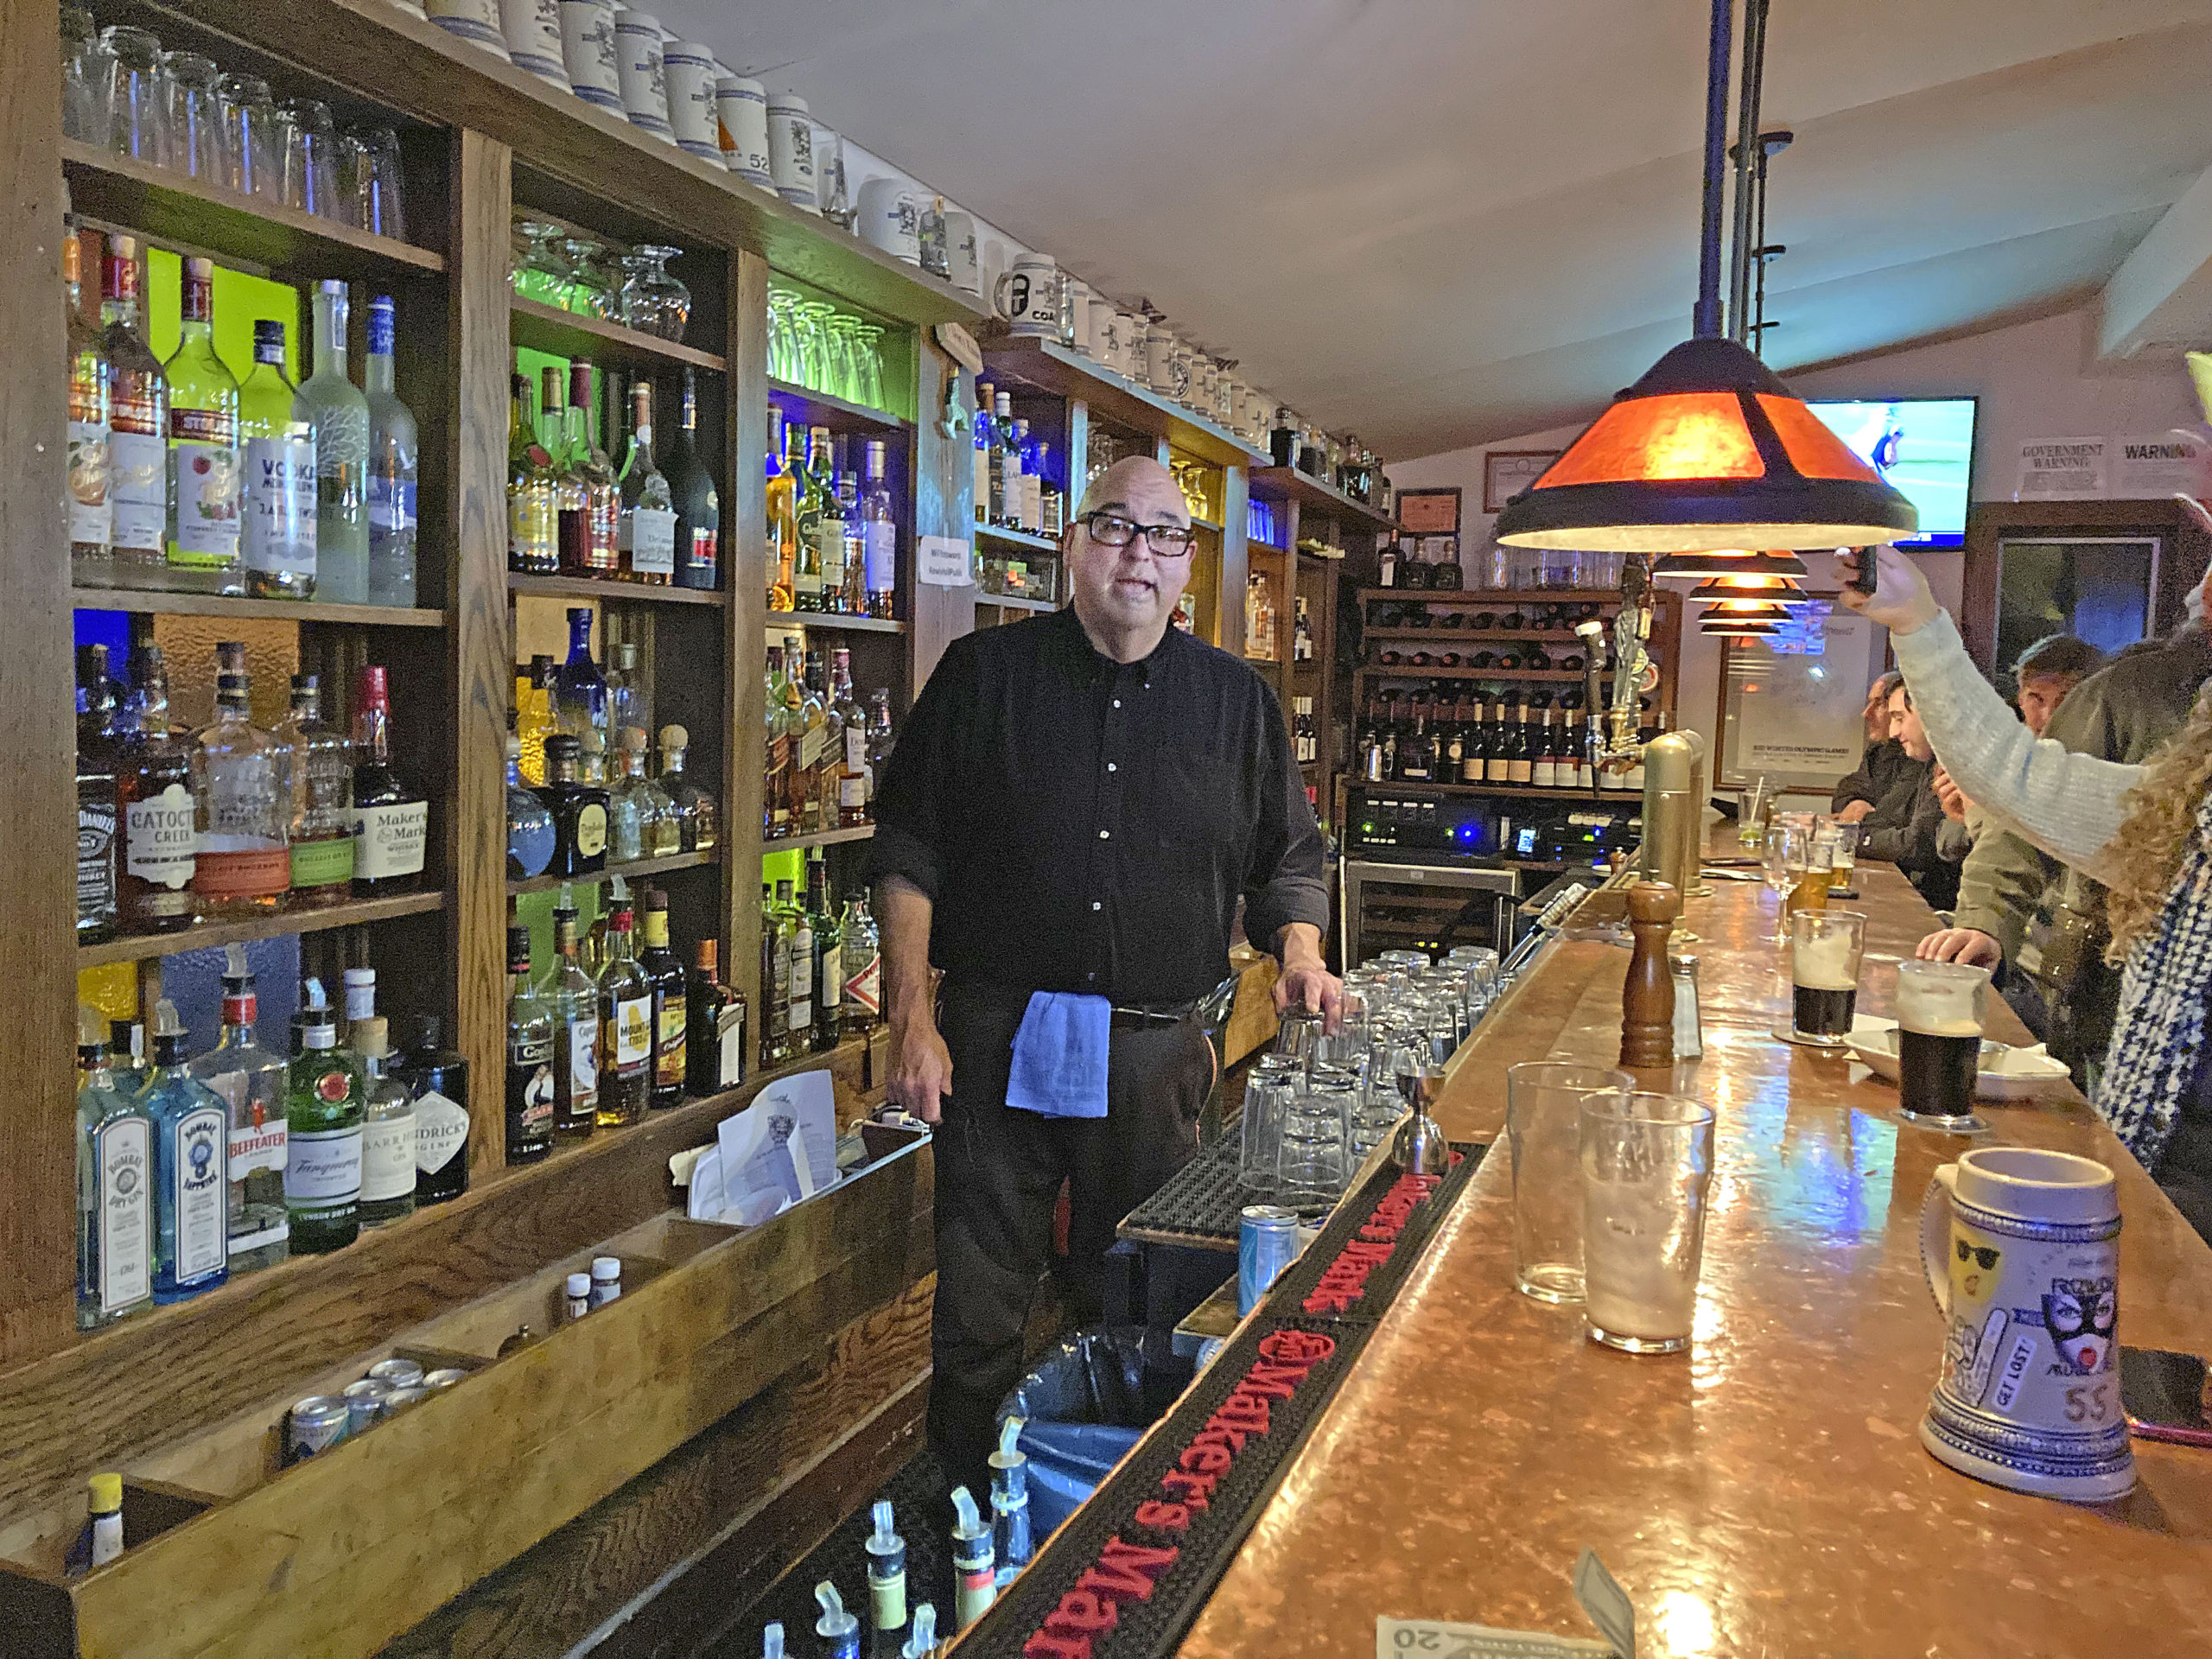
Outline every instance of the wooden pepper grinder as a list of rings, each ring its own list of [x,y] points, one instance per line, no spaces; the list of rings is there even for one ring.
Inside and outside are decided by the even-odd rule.
[[[1681,911],[1678,890],[1668,883],[1646,881],[1633,886],[1627,894],[1627,910],[1635,944],[1624,985],[1620,1065],[1630,1069],[1672,1066],[1675,988],[1669,964],[1669,941],[1674,922]]]

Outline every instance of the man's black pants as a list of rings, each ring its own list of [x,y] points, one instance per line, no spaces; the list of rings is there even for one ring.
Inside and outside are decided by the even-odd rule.
[[[1103,1119],[1050,1118],[1005,1106],[1012,1046],[1029,994],[947,982],[939,1004],[939,1027],[953,1060],[953,1089],[934,1140],[937,1281],[931,1338],[933,1374],[928,1418],[929,1439],[950,1477],[984,1497],[997,1407],[1022,1375],[1022,1335],[1038,1281],[1050,1258],[1056,1198],[1064,1179],[1071,1185],[1069,1267],[1080,1319],[1096,1319],[1106,1255],[1121,1219],[1196,1154],[1198,1118],[1215,1079],[1211,1045],[1192,1019],[1166,1026],[1115,1028],[1110,1035],[1108,1115]]]

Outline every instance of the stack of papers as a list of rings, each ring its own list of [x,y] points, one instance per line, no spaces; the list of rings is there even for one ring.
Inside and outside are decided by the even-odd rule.
[[[831,1074],[826,1070],[796,1074],[767,1085],[747,1108],[719,1123],[715,1143],[697,1154],[690,1167],[686,1213],[691,1219],[746,1227],[755,1226],[837,1182],[834,1095]]]

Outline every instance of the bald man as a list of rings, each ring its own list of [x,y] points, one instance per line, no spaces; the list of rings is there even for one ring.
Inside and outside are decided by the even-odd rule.
[[[1109,467],[1088,489],[1061,543],[1074,590],[1071,608],[961,637],[947,651],[914,706],[880,785],[873,857],[893,1061],[891,1096],[938,1128],[935,1188],[937,1262],[930,1436],[951,1478],[982,1491],[997,1404],[1020,1376],[1021,1332],[1052,1244],[1055,1199],[1064,1178],[1071,1183],[1070,1277],[1079,1315],[1096,1319],[1105,1254],[1120,1219],[1191,1158],[1217,1061],[1192,1007],[1229,976],[1228,947],[1240,897],[1248,938],[1281,959],[1276,1001],[1333,1015],[1342,988],[1324,966],[1321,942],[1329,915],[1322,844],[1274,693],[1246,664],[1169,626],[1193,557],[1189,511],[1167,468],[1135,457]],[[932,1000],[931,967],[944,976]]]

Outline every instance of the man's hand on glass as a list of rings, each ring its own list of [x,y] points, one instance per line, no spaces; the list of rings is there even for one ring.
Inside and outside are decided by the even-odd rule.
[[[1342,981],[1329,972],[1321,952],[1319,930],[1307,924],[1290,924],[1284,931],[1281,950],[1281,968],[1272,995],[1278,1014],[1297,1008],[1324,1014],[1324,1029],[1333,1033],[1338,1027],[1342,999]]]
[[[1854,799],[1847,804],[1840,810],[1833,815],[1838,823],[1856,824],[1863,822],[1871,813],[1873,809],[1872,804],[1866,801]]]
[[[1937,931],[1926,936],[1917,944],[1915,954],[1918,959],[1994,969],[2004,961],[2000,943],[1991,935],[1975,929],[1955,927]]]

